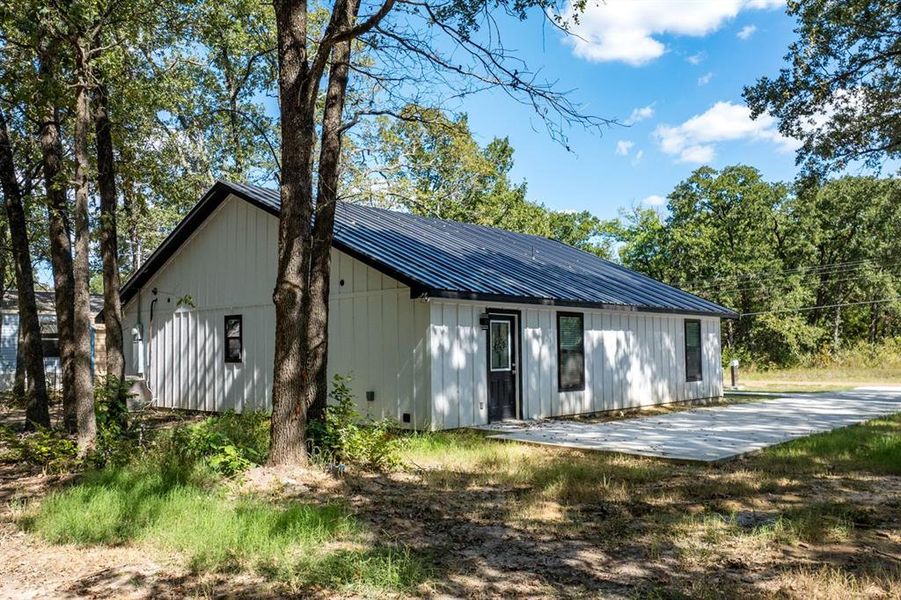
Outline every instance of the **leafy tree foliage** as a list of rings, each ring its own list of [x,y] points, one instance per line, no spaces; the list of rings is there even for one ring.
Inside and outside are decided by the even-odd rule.
[[[409,105],[400,114],[401,118],[391,123],[383,122],[377,139],[380,165],[375,171],[380,175],[376,181],[355,182],[383,203],[426,216],[474,223],[552,238],[603,256],[609,256],[609,250],[602,237],[604,223],[586,211],[554,211],[541,204],[527,200],[527,182],[514,183],[511,179],[514,151],[507,138],[495,138],[482,148],[473,137],[465,114],[452,119],[439,109]]]
[[[745,89],[744,95],[755,117],[769,111],[779,120],[779,129],[783,134],[804,141],[798,159],[815,168],[842,168],[851,161],[861,161],[869,167],[879,167],[885,160],[901,156],[901,4],[893,0],[789,0],[787,12],[799,20],[796,29],[798,40],[791,44],[785,59],[788,64],[776,78],[763,77],[756,84]]]
[[[901,332],[901,244],[894,233],[901,218],[901,181],[851,176],[817,185],[808,180],[792,189],[783,184],[766,182],[753,167],[738,165],[717,171],[706,166],[697,170],[670,193],[666,218],[649,209],[637,209],[625,215],[610,231],[619,243],[619,258],[625,265],[741,312],[740,320],[726,324],[724,339],[729,351],[762,363],[789,364],[824,348],[831,350],[855,340],[875,341]]]

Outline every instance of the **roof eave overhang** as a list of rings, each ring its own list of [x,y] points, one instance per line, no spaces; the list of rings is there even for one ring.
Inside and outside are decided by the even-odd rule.
[[[411,297],[418,298],[431,298],[520,304],[548,306],[629,312],[714,317],[730,319],[738,319],[739,314],[725,309],[721,311],[710,311],[691,309],[620,304],[525,296],[477,293],[463,291],[432,289],[425,287],[411,287]]]

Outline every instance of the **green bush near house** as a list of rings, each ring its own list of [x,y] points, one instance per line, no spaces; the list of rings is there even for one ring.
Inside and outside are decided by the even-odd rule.
[[[335,375],[329,397],[329,404],[325,410],[324,420],[312,420],[308,425],[308,435],[313,456],[326,462],[355,464],[368,468],[387,470],[399,468],[402,464],[401,453],[404,439],[397,434],[396,423],[388,419],[363,422],[350,390],[348,377]]]
[[[222,415],[210,416],[199,423],[176,429],[171,432],[171,444],[186,454],[188,459],[202,461],[214,471],[225,476],[232,476],[264,462],[268,453],[269,439],[269,416],[263,413],[253,412],[240,414],[229,412]]]

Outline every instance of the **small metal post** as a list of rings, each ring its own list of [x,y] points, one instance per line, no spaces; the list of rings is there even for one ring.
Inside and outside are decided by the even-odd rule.
[[[738,375],[739,359],[733,359],[730,361],[731,377],[731,384],[732,388],[738,388]]]

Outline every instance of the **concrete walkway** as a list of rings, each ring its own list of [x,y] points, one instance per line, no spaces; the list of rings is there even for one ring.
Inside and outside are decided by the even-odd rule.
[[[853,391],[789,395],[764,401],[688,410],[657,416],[590,424],[564,420],[550,420],[528,423],[496,424],[492,429],[503,432],[489,438],[691,461],[714,462],[732,458],[790,440],[846,426],[901,411],[901,386],[857,388]]]

